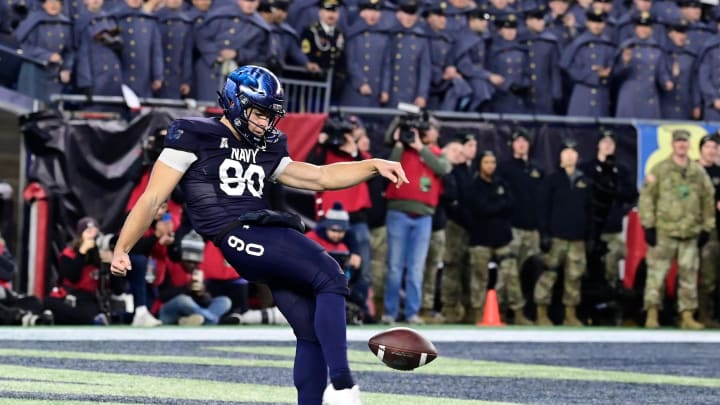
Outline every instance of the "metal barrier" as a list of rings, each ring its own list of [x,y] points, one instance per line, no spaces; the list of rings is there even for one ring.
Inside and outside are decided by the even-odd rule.
[[[324,81],[312,80],[305,78],[295,78],[294,75],[307,76],[308,71],[303,68],[283,67],[283,76],[278,78],[284,86],[286,101],[286,110],[290,113],[320,113],[329,111],[333,72],[332,70],[326,71]]]

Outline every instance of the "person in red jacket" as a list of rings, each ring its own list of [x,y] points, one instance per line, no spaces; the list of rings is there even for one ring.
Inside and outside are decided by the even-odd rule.
[[[437,145],[439,134],[439,122],[431,116],[420,121],[392,126],[388,132],[394,144],[389,160],[399,161],[406,171],[410,182],[408,187],[398,188],[389,186],[386,190],[386,197],[388,201],[387,228],[388,253],[387,257],[388,269],[384,301],[384,313],[381,318],[381,323],[392,324],[398,318],[401,283],[405,268],[405,320],[413,325],[425,323],[418,314],[422,300],[423,273],[432,230],[432,219],[442,191],[441,177],[449,173],[452,167]]]
[[[201,236],[194,231],[190,231],[183,238],[181,242],[181,262],[173,262],[168,258],[165,262],[165,266],[158,272],[159,292],[159,298],[163,303],[159,311],[159,318],[165,324],[195,325],[210,324],[218,324],[221,317],[231,309],[232,303],[228,297],[222,296],[213,297],[207,293],[204,282],[204,271],[197,266],[203,261],[203,254],[205,247],[205,242]]]
[[[343,209],[342,203],[336,202],[325,214],[324,218],[318,223],[315,229],[308,232],[306,236],[320,245],[337,262],[347,275],[351,292],[347,298],[346,307],[346,320],[348,324],[362,324],[365,317],[365,311],[364,307],[366,297],[352,286],[362,282],[362,260],[359,254],[352,253],[345,241],[347,237],[348,230],[351,229],[349,213]]]
[[[109,263],[111,251],[99,251],[96,241],[99,231],[96,220],[90,217],[84,217],[77,222],[76,229],[77,236],[69,246],[64,249],[59,258],[59,272],[57,285],[45,301],[45,306],[53,312],[56,324],[68,324],[72,325],[91,324],[107,325],[109,322],[106,315],[101,308],[99,297],[101,267],[102,263],[101,256]],[[116,277],[109,277],[111,290],[115,293],[121,293],[124,285],[124,279]]]

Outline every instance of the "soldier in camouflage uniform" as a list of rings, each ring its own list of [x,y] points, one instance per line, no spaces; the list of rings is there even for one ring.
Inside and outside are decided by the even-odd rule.
[[[484,304],[488,281],[488,265],[492,259],[498,264],[498,280],[502,280],[507,292],[509,306],[514,312],[514,324],[529,325],[533,324],[522,314],[525,303],[520,284],[517,261],[510,248],[513,237],[511,226],[511,219],[514,208],[514,199],[505,180],[494,175],[497,163],[495,156],[491,151],[484,151],[481,157],[477,175],[473,180],[471,192],[467,203],[472,214],[472,225],[469,230],[470,280],[470,288],[473,292],[470,297],[471,309],[476,324],[481,322],[483,314],[482,308]]]
[[[433,229],[425,265],[423,280],[422,303],[420,316],[426,323],[433,324],[439,324],[445,322],[444,316],[440,313],[435,312],[434,310],[437,287],[436,283],[438,270],[443,263],[443,259],[446,249],[446,234],[445,230],[447,223],[446,207],[448,200],[444,192],[440,197],[440,203],[436,209],[433,219]],[[462,154],[463,145],[459,139],[452,139],[443,148],[443,153],[451,164],[458,164],[464,162],[464,158]],[[443,177],[443,185],[453,180],[449,175]]]
[[[474,171],[471,167],[472,162],[477,152],[477,142],[473,133],[460,136],[463,145],[462,162],[453,165],[452,172],[447,176],[444,185],[444,200],[448,221],[446,227],[446,246],[441,285],[441,299],[443,303],[443,315],[447,323],[474,323],[474,315],[466,310],[469,305],[469,297],[473,292],[468,289],[469,282],[468,269],[469,258],[468,251],[469,244],[467,228],[470,224],[469,214],[466,204],[468,191],[471,187]]]
[[[677,257],[678,269],[678,310],[681,315],[681,329],[700,329],[704,326],[693,319],[693,312],[698,308],[697,283],[699,260],[699,249],[706,244],[715,225],[714,189],[703,167],[696,162],[689,160],[688,154],[690,133],[685,130],[674,130],[672,136],[672,155],[652,168],[647,175],[639,199],[639,214],[649,249],[646,257],[647,263],[647,277],[644,295],[644,308],[647,312],[645,328],[658,328],[658,312],[661,306],[663,284],[668,270],[674,257]]]
[[[574,140],[565,140],[560,153],[560,170],[548,176],[541,192],[539,221],[541,237],[540,247],[544,254],[545,270],[537,281],[534,291],[534,299],[537,305],[537,325],[552,325],[547,311],[552,299],[553,288],[558,276],[558,271],[564,269],[563,303],[565,307],[564,326],[584,326],[577,317],[575,309],[580,302],[581,277],[586,270],[585,242],[592,233],[591,195],[590,180],[577,167],[578,158],[577,145]]]
[[[698,320],[707,327],[718,328],[720,324],[714,319],[716,303],[715,296],[716,292],[717,274],[720,267],[720,244],[718,240],[717,219],[720,214],[720,167],[715,163],[718,155],[718,145],[720,141],[720,133],[704,136],[700,143],[700,150],[701,154],[699,162],[704,168],[710,178],[715,190],[714,198],[715,204],[716,227],[710,234],[710,239],[700,252],[700,274],[698,290]]]

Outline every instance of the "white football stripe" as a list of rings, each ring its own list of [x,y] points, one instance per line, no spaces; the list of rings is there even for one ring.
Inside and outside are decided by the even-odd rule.
[[[426,364],[427,358],[427,353],[422,353],[419,362],[419,366],[422,366]]]
[[[384,357],[385,350],[385,346],[383,345],[378,345],[378,350],[377,355],[378,359],[382,361]]]

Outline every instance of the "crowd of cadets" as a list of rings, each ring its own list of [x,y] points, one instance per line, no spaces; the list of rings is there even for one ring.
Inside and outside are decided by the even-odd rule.
[[[720,115],[720,57],[720,6],[711,6],[696,0],[657,1],[643,0],[529,0],[449,1],[383,0],[192,0],[192,5],[180,0],[10,0],[0,3],[0,38],[24,49],[25,54],[49,63],[43,70],[47,83],[37,84],[25,70],[20,74],[18,88],[43,96],[62,91],[84,92],[90,95],[120,95],[123,82],[142,97],[191,98],[215,102],[215,89],[235,66],[254,63],[281,71],[285,66],[301,67],[310,72],[334,71],[333,103],[347,106],[394,107],[401,101],[432,109],[508,113],[562,114],[581,116],[717,120]]]

